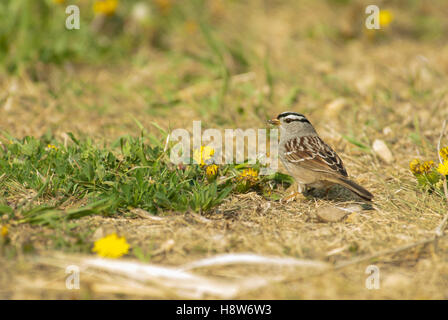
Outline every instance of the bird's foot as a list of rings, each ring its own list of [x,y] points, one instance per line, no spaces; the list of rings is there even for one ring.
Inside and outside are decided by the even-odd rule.
[[[280,200],[280,203],[285,204],[289,203],[296,200],[301,194],[302,193],[297,192],[293,192],[293,193],[285,197]]]

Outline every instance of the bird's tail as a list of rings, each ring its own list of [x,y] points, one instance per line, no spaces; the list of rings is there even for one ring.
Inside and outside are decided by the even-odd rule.
[[[337,181],[334,181],[342,185],[350,190],[356,194],[360,197],[365,200],[370,201],[372,200],[374,196],[367,190],[361,186],[351,180],[347,178],[342,177],[338,177]]]

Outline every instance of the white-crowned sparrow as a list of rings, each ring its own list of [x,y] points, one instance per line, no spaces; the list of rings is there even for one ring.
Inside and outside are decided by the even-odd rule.
[[[283,112],[274,119],[267,121],[271,124],[279,126],[280,130],[279,157],[285,167],[298,184],[298,192],[303,193],[307,187],[316,188],[324,188],[328,190],[332,185],[337,184],[344,186],[365,200],[371,201],[373,196],[369,191],[349,179],[345,168],[342,161],[335,151],[322,140],[318,135],[315,129],[304,115],[293,112]]]

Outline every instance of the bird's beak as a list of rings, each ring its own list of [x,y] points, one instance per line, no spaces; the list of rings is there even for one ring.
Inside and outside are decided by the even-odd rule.
[[[280,124],[280,120],[273,118],[275,119],[268,120],[268,123],[274,125],[278,126]]]

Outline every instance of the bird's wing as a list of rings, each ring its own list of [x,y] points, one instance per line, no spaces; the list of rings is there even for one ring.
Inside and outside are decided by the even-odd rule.
[[[347,173],[342,161],[335,151],[317,136],[305,136],[303,137],[296,137],[286,142],[285,147],[286,151],[285,156],[286,160],[292,163],[296,163],[303,167],[310,170],[323,172],[333,174],[338,174],[347,177]]]

